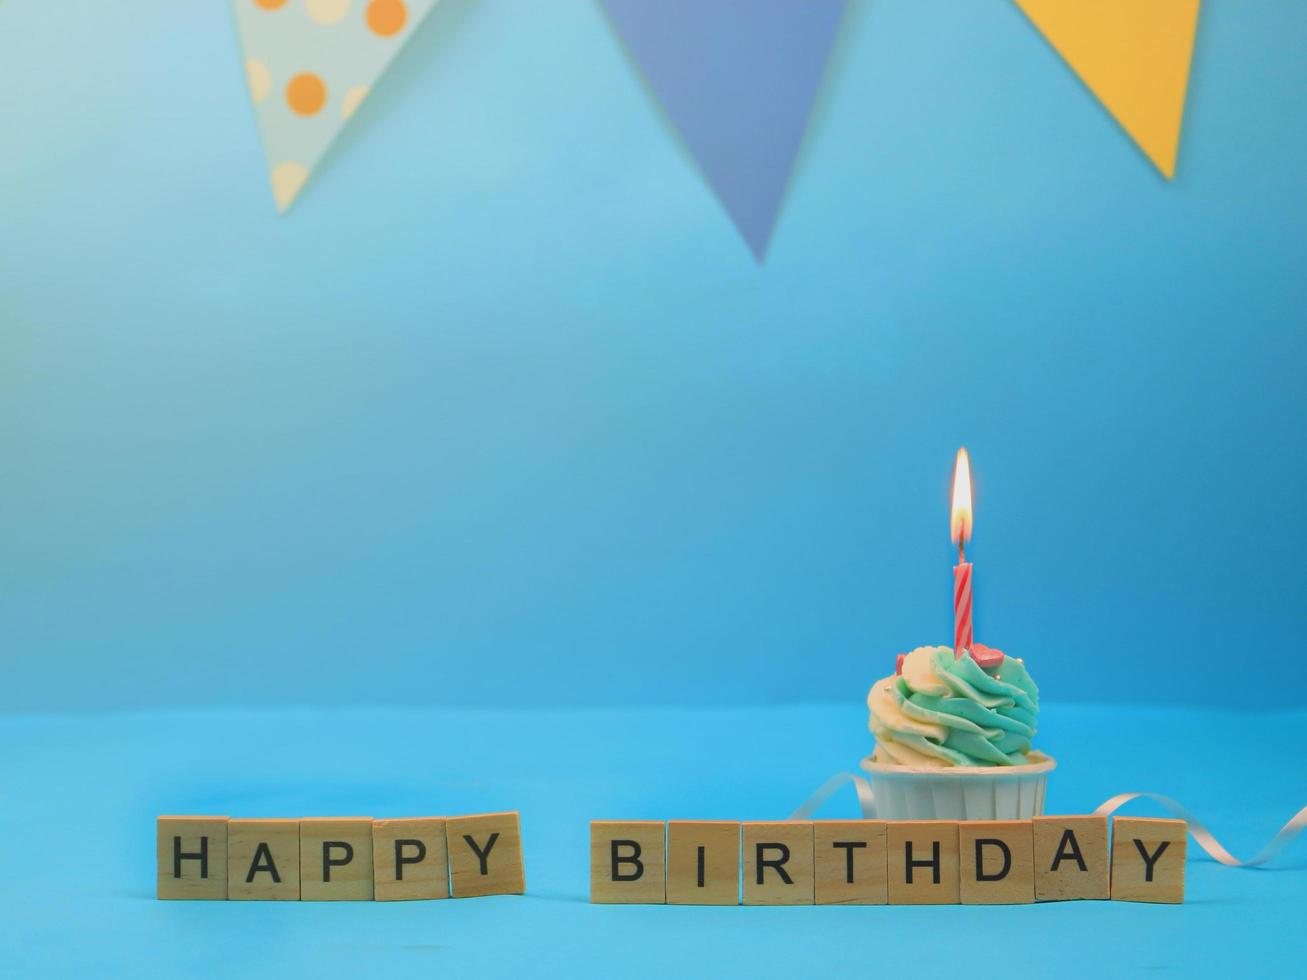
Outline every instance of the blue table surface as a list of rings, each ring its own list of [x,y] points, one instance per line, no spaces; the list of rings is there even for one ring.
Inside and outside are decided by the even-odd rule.
[[[787,707],[498,711],[462,709],[224,710],[103,715],[0,717],[4,869],[0,877],[0,974],[323,976],[485,975],[584,976],[959,974],[959,969],[1017,977],[1174,973],[1186,976],[1300,973],[1307,945],[1301,925],[1307,902],[1307,839],[1263,870],[1225,869],[1190,844],[1186,903],[1180,907],[1088,902],[1006,907],[731,907],[593,906],[588,903],[588,822],[598,818],[784,818],[832,773],[853,768],[869,746],[864,707],[854,703]],[[406,903],[163,902],[154,899],[154,817],[161,812],[252,816],[441,814],[520,809],[528,889],[526,896]],[[1150,790],[1175,797],[1194,811],[1237,856],[1248,857],[1307,800],[1307,772],[1299,752],[1307,710],[1267,714],[1053,704],[1044,706],[1038,745],[1060,761],[1049,787],[1048,812],[1086,812],[1117,791]],[[821,816],[856,816],[853,793],[829,802]],[[1126,812],[1160,816],[1150,804],[1134,803]]]

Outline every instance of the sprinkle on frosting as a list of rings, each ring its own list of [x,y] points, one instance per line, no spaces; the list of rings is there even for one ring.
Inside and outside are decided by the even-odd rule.
[[[1005,656],[994,677],[987,673],[969,656],[955,659],[951,647],[919,647],[902,658],[901,671],[874,683],[867,698],[870,715],[869,728],[878,741],[874,757],[880,763],[925,767],[1018,765],[1026,763],[1038,711],[1038,690],[1019,659]]]

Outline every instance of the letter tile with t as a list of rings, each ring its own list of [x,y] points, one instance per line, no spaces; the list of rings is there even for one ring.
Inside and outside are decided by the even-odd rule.
[[[813,823],[800,821],[767,821],[742,823],[743,859],[743,905],[787,905],[814,904]]]
[[[599,904],[635,903],[642,904],[664,904],[666,900],[665,865],[666,825],[663,821],[592,821],[590,827],[590,901]]]
[[[525,890],[524,871],[519,814],[514,811],[447,818],[446,823],[452,895],[456,898],[498,894],[522,894]]]
[[[878,820],[820,820],[814,822],[815,903],[820,904],[887,904],[886,822]]]

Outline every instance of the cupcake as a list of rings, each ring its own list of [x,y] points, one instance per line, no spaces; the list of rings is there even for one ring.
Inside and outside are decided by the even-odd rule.
[[[872,777],[879,819],[1027,819],[1042,812],[1047,775],[1055,766],[1054,760],[1030,748],[1037,724],[1038,690],[1021,661],[977,644],[958,658],[950,647],[919,647],[901,658],[897,672],[875,683],[868,694],[869,727],[876,739],[876,750],[861,765]]]

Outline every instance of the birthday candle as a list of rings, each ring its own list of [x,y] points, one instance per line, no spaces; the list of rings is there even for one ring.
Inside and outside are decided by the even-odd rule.
[[[973,646],[972,606],[972,564],[965,560],[965,542],[970,539],[973,520],[971,483],[969,461],[967,451],[963,448],[957,452],[953,485],[950,530],[952,539],[959,547],[959,562],[954,567],[954,617],[955,621],[954,642],[955,658],[959,658]]]

